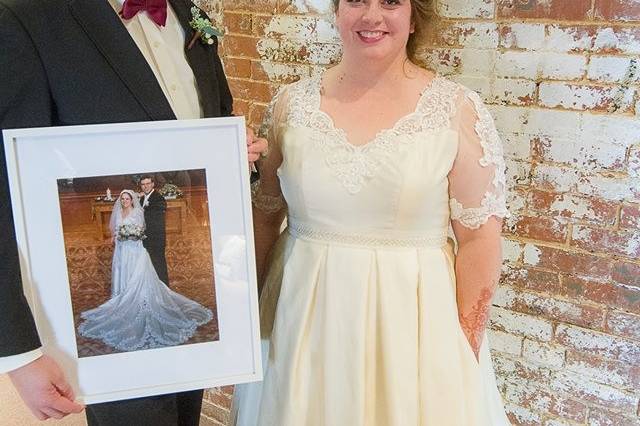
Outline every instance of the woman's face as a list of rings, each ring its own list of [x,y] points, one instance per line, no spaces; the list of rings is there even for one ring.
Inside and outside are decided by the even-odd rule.
[[[121,203],[123,208],[127,208],[131,207],[132,203],[132,199],[131,195],[127,193],[123,193],[121,196]]]
[[[406,47],[409,36],[413,30],[411,20],[411,5],[410,0],[341,0],[336,14],[336,24],[343,43],[344,55],[353,55],[361,59],[370,60],[386,60],[395,58],[400,55],[406,56]]]

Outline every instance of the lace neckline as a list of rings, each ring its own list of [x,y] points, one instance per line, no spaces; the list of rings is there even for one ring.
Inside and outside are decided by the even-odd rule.
[[[324,78],[324,72],[314,76],[311,80],[310,101],[313,109],[317,114],[316,118],[320,121],[324,130],[333,135],[339,143],[343,144],[348,150],[363,152],[374,148],[379,144],[387,144],[389,136],[398,134],[409,123],[413,122],[418,119],[423,115],[423,105],[438,82],[442,77],[436,73],[433,78],[429,81],[421,91],[419,97],[413,110],[397,119],[391,127],[386,127],[379,130],[375,133],[374,137],[359,145],[354,144],[350,141],[346,131],[342,128],[337,126],[331,115],[321,109],[322,97],[321,91]]]

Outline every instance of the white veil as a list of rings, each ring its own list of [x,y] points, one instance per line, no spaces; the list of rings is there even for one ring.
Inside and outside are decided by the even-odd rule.
[[[110,220],[110,228],[112,235],[115,235],[118,228],[122,222],[122,207],[121,200],[122,194],[126,193],[130,195],[132,199],[133,210],[130,214],[134,214],[134,218],[138,217],[139,224],[144,226],[144,215],[142,207],[141,207],[138,194],[134,191],[129,189],[125,189],[121,191],[121,192],[114,204],[114,205]]]

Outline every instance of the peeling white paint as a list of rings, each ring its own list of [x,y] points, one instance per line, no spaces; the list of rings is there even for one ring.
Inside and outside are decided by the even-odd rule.
[[[539,264],[540,260],[540,256],[542,253],[539,248],[532,244],[526,244],[524,248],[524,264],[535,266]]]

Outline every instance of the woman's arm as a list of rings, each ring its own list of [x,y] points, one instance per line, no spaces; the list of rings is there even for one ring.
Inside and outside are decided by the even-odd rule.
[[[476,356],[478,356],[489,317],[491,303],[499,277],[501,266],[501,232],[502,218],[507,217],[505,170],[501,142],[491,117],[476,93],[463,89],[463,94],[456,109],[458,113],[454,120],[454,128],[459,133],[458,150],[452,169],[449,174],[451,217],[451,222],[458,245],[455,268],[456,272],[456,292],[459,322]]]
[[[502,259],[500,233],[502,220],[493,217],[478,229],[474,230],[465,227],[454,221],[453,228],[458,244],[455,268],[456,274],[456,292],[459,322],[477,358],[489,317],[491,303],[499,277]]]

